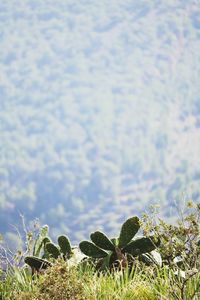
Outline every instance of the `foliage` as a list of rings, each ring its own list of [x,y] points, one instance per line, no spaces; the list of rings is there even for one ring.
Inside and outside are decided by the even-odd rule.
[[[47,236],[48,232],[49,229],[47,225],[43,225],[39,231],[38,236],[36,238],[33,249],[33,256],[39,257],[40,255],[40,253],[43,247],[45,250],[45,244],[48,242],[50,242],[50,240]]]
[[[190,276],[184,281],[181,276],[174,275],[174,272],[165,266],[161,267],[148,267],[144,265],[142,268],[135,265],[131,271],[127,268],[122,271],[111,272],[96,274],[90,265],[83,273],[77,268],[69,268],[66,262],[59,258],[52,267],[48,269],[42,274],[41,273],[36,277],[32,278],[28,272],[24,273],[23,269],[16,269],[15,273],[9,274],[4,282],[0,282],[0,294],[3,300],[46,300],[52,299],[58,300],[64,299],[69,300],[73,299],[102,300],[130,300],[134,299],[147,300],[167,299],[174,300],[198,300],[200,293],[200,273]]]
[[[67,299],[76,300],[88,300],[84,295],[84,280],[79,278],[75,269],[73,268],[68,268],[67,264],[62,261],[64,260],[58,260],[52,267],[47,269],[47,270],[43,275],[39,277],[34,279],[34,288],[30,291],[27,290],[23,292],[19,292],[17,288],[10,292],[10,300],[23,300],[27,299],[34,300],[50,300],[48,299],[59,300]]]
[[[58,237],[58,246],[51,242],[47,242],[45,245],[45,249],[48,253],[49,254],[51,258],[52,257],[56,259],[59,257],[61,257],[65,260],[70,258],[72,255],[72,250],[70,242],[67,236],[63,235],[62,235]]]
[[[80,250],[87,256],[97,260],[96,261],[97,269],[103,270],[114,267],[124,267],[133,262],[133,258],[137,256],[142,257],[143,253],[148,253],[154,250],[158,244],[158,241],[155,240],[154,237],[140,237],[133,239],[140,228],[140,223],[138,217],[133,217],[126,220],[123,224],[121,228],[120,234],[118,238],[109,239],[105,234],[99,231],[94,232],[90,236],[92,242],[86,241],[82,241],[79,245]]]
[[[59,247],[52,242],[51,243],[50,238],[46,237],[47,231],[43,231],[44,227],[40,230],[35,242],[34,246],[33,255],[31,256],[26,256],[24,260],[26,264],[28,264],[31,268],[33,274],[35,271],[39,271],[48,267],[52,265],[50,261],[53,259],[58,259],[59,257],[65,260],[69,259],[71,258],[73,253],[69,239],[64,235],[59,236],[58,239],[58,243]],[[43,250],[42,253],[43,253],[42,258],[37,257],[39,256],[41,250]]]
[[[27,268],[21,267],[10,267],[6,272],[6,277],[2,280],[1,278],[0,283],[0,299],[3,300],[12,300],[13,298],[13,293],[17,293],[30,292],[34,290],[35,289],[35,285],[33,284],[33,280],[32,276]]]
[[[199,242],[200,238],[200,203],[196,204],[189,200],[185,209],[181,214],[179,219],[176,225],[172,224],[169,224],[165,221],[155,216],[145,214],[143,217],[143,230],[145,234],[153,234],[159,238],[161,242],[159,247],[159,251],[162,255],[163,263],[168,265],[174,269],[181,268],[182,271],[189,270],[193,272],[200,269],[200,246]]]
[[[42,270],[42,269],[46,269],[50,266],[52,265],[49,261],[33,256],[26,256],[24,260],[25,263],[30,266],[32,270],[32,274],[36,273],[35,272],[35,271],[38,272]]]
[[[155,300],[159,299],[182,300],[198,300],[200,295],[199,248],[199,230],[197,225],[199,221],[199,205],[189,203],[188,208],[178,223],[172,227],[161,219],[158,219],[159,223],[157,225],[155,217],[145,215],[142,221],[135,217],[129,219],[123,224],[118,238],[110,239],[104,234],[98,231],[91,234],[92,246],[90,255],[94,254],[98,262],[100,259],[108,261],[118,248],[123,255],[123,249],[133,249],[130,245],[136,241],[144,241],[143,238],[153,234],[162,241],[158,248],[164,261],[163,265],[148,263],[143,264],[137,259],[134,260],[134,264],[124,264],[123,268],[115,267],[111,269],[107,268],[102,272],[95,272],[97,265],[90,263],[89,259],[85,259],[74,264],[70,264],[71,259],[64,260],[62,255],[55,259],[49,258],[51,262],[45,260],[47,266],[42,270],[39,264],[45,262],[40,257],[34,257],[38,265],[37,269],[41,272],[32,274],[26,265],[20,266],[10,266],[6,271],[5,277],[0,280],[0,300],[22,300],[69,299],[80,300],[84,299],[91,300],[127,300],[138,299]],[[172,239],[180,239],[180,235],[186,232],[186,238],[182,239],[181,247],[176,242],[170,243]],[[139,238],[138,240],[134,238],[141,225],[143,229],[144,237]],[[149,262],[149,256],[153,251],[149,253],[143,253],[142,261]],[[67,243],[63,249],[66,256],[69,253]],[[67,239],[58,238],[60,247],[62,241]],[[25,262],[34,258],[26,256]],[[108,253],[104,258],[100,256],[104,253]],[[181,261],[174,261],[179,257],[181,257]],[[169,248],[172,252],[169,258]],[[105,266],[101,262],[101,269]],[[132,250],[133,256],[137,254]],[[38,241],[37,234],[36,241]],[[166,234],[168,238],[166,241]],[[181,256],[179,252],[181,250]]]

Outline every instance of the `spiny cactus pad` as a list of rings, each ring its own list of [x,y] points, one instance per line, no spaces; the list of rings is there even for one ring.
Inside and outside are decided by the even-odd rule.
[[[45,246],[45,248],[52,257],[56,259],[60,256],[60,251],[56,245],[52,243],[47,242]]]
[[[90,236],[91,239],[94,244],[99,247],[105,250],[115,251],[113,250],[115,250],[115,246],[114,245],[108,237],[103,233],[99,231],[95,231],[97,232],[92,233]]]
[[[135,217],[130,218],[125,221],[121,228],[119,239],[119,242],[118,247],[122,248],[123,247],[127,245],[135,235],[138,231],[140,227],[139,219],[136,215]]]
[[[134,240],[128,244],[128,245],[123,248],[123,251],[128,253],[132,255],[132,256],[136,256],[145,253],[150,252],[156,248],[156,246],[152,239],[147,237],[144,237]]]
[[[37,269],[35,270],[46,269],[48,266],[49,268],[52,264],[49,262],[45,260],[41,259],[37,257],[31,256],[26,256],[24,260],[26,264],[27,264],[32,268]]]
[[[67,255],[69,256],[70,255],[72,250],[71,251],[71,246],[69,240],[65,235],[62,235],[58,237],[58,244],[62,253],[66,256]]]
[[[49,253],[46,248],[46,244],[49,243],[51,243],[51,241],[49,237],[45,237],[43,240],[42,245],[43,243],[43,253],[42,258],[45,259],[49,259]]]
[[[80,250],[87,256],[94,258],[102,258],[107,256],[108,254],[108,253],[104,251],[92,243],[87,241],[82,241],[79,245]]]
[[[45,237],[42,242],[44,246],[48,243],[52,242],[51,241],[49,237]]]

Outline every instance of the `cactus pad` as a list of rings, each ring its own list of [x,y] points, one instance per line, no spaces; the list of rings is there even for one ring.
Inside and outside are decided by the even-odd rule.
[[[127,252],[133,256],[136,256],[145,253],[150,252],[156,248],[155,244],[154,244],[153,240],[147,237],[144,237],[134,240],[131,242],[126,246],[123,249],[124,252]]]
[[[56,259],[60,256],[60,252],[58,248],[55,244],[48,242],[47,242],[45,246],[45,248],[50,255],[54,258]]]
[[[27,264],[32,268],[36,269],[38,271],[41,269],[46,269],[46,268],[51,266],[52,264],[49,262],[45,260],[41,259],[37,257],[31,256],[26,256],[24,260],[26,264]]]
[[[79,245],[79,247],[82,252],[83,253],[88,256],[94,258],[102,258],[107,256],[108,254],[108,253],[104,251],[92,243],[87,241],[82,241]]]
[[[94,244],[99,247],[105,250],[115,251],[115,247],[109,238],[103,233],[99,231],[95,231],[97,232],[92,233],[90,236],[91,239]]]
[[[123,247],[127,245],[135,235],[138,231],[140,227],[139,220],[140,219],[136,216],[131,218],[130,218],[125,221],[121,228],[121,230],[119,238],[119,243],[118,247],[122,248]]]
[[[62,235],[58,237],[58,243],[61,251],[64,255],[68,255],[68,257],[71,253],[72,249],[71,250],[71,245],[67,236],[63,235]]]

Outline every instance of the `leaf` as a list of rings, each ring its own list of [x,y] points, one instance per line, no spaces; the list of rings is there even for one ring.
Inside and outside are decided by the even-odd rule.
[[[50,242],[46,243],[45,247],[49,254],[52,255],[53,258],[57,259],[59,257],[60,253],[60,252],[57,246],[52,243],[48,243]]]
[[[58,237],[58,244],[60,248],[62,253],[65,255],[68,255],[66,254],[70,255],[71,253],[71,247],[68,237],[64,236],[66,235],[62,235]]]
[[[102,258],[107,256],[108,254],[108,253],[104,251],[92,243],[88,241],[82,241],[79,245],[80,250],[87,256],[95,258]]]
[[[114,245],[113,244],[109,238],[103,233],[99,231],[95,231],[97,232],[92,233],[90,236],[91,239],[94,244],[99,247],[105,250],[107,250],[114,251],[115,249]]]
[[[147,253],[153,251],[156,247],[154,241],[153,243],[153,239],[147,237],[144,237],[137,239],[131,242],[125,247],[124,247],[123,251],[128,253],[132,255],[133,256],[142,255],[140,254]]]
[[[51,263],[45,260],[41,259],[37,257],[31,256],[26,256],[24,260],[26,264],[28,264],[31,268],[35,268],[37,270],[42,269],[46,269],[47,267],[52,265]]]
[[[139,259],[148,265],[156,264],[157,265],[161,267],[162,265],[162,259],[160,253],[154,250],[149,253],[144,253],[139,256]]]
[[[131,218],[130,218],[126,220],[124,224],[122,225],[119,238],[119,248],[122,248],[128,244],[138,231],[140,227],[139,220],[140,219],[136,216]]]

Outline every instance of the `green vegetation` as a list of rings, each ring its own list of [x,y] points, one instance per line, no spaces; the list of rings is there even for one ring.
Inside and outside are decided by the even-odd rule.
[[[58,246],[53,243],[49,242],[48,241],[44,247],[49,255],[56,259],[57,258],[60,256],[62,256],[64,260],[65,260],[71,256],[72,254],[71,244],[70,243],[68,237],[64,236],[66,235],[62,235],[58,237]]]
[[[165,217],[170,217],[169,206],[173,207],[185,192],[197,201],[200,194],[200,146],[199,142],[200,120],[200,74],[200,58],[199,43],[200,39],[199,0],[134,1],[122,0],[98,1],[71,1],[45,1],[25,1],[15,0],[19,3],[17,11],[13,1],[0,1],[0,27],[2,31],[0,53],[1,65],[0,106],[0,229],[6,240],[17,244],[10,225],[19,223],[19,211],[24,214],[28,223],[36,217],[51,227],[51,234],[54,239],[63,232],[67,233],[73,243],[77,243],[97,228],[114,237],[123,219],[135,214],[140,215],[144,208],[153,203],[161,203]]]
[[[137,217],[130,218],[122,225],[119,237],[110,239],[103,233],[99,231],[97,231],[91,234],[90,237],[93,243],[86,241],[82,241],[79,245],[80,250],[87,256],[91,257],[94,259],[101,259],[97,261],[97,269],[104,270],[109,268],[124,267],[128,265],[130,266],[133,262],[134,257],[138,256],[142,259],[143,255],[155,250],[158,243],[153,237],[141,237],[134,239],[133,238],[140,228],[139,218]]]
[[[130,300],[134,299],[145,300],[152,300],[163,299],[167,300],[178,299],[185,299],[189,300],[198,298],[200,275],[195,274],[189,278],[184,279],[176,275],[169,269],[165,266],[161,268],[155,267],[153,269],[145,266],[141,267],[135,266],[131,271],[126,268],[123,272],[117,271],[113,273],[100,274],[94,273],[93,268],[89,268],[83,273],[75,268],[68,268],[67,264],[62,260],[58,260],[53,266],[33,280],[29,277],[22,283],[20,282],[22,274],[18,277],[7,278],[4,288],[1,287],[4,293],[2,299],[11,300],[47,300],[51,299],[60,300],[70,299],[83,300]],[[184,292],[184,297],[181,296]],[[7,290],[5,287],[7,284]]]
[[[32,273],[27,264],[9,264],[4,275],[0,281],[0,300],[47,300],[51,299],[60,300],[70,299],[79,300],[130,300],[134,299],[149,300],[155,300],[159,299],[168,300],[199,300],[200,294],[200,204],[195,204],[189,201],[187,214],[182,216],[177,222],[176,226],[167,223],[163,220],[157,218],[157,215],[145,215],[140,220],[136,217],[129,218],[121,227],[119,238],[115,239],[109,239],[106,235],[101,232],[97,231],[90,236],[93,243],[89,243],[89,248],[92,244],[91,253],[92,261],[86,257],[82,259],[76,264],[70,264],[71,259],[76,254],[68,239],[63,236],[58,238],[58,243],[60,251],[58,257],[50,256],[45,261],[47,264],[45,268],[37,267],[36,272]],[[140,259],[140,255],[135,256],[135,250],[127,254],[132,255],[132,264],[123,264],[124,256],[117,256],[118,264],[113,264],[111,268],[102,269],[96,267],[101,260],[108,257],[108,252],[112,256],[116,249],[120,249],[122,254],[127,255],[123,250],[136,241],[143,241],[147,234],[159,239],[160,243],[154,244],[154,248],[161,255],[162,259],[161,264],[148,264],[144,259]],[[143,236],[137,240],[135,235],[141,226]],[[38,238],[45,229],[40,229],[33,248],[34,250],[38,244]],[[146,258],[153,252],[151,248],[147,248],[141,253],[145,252]],[[80,250],[88,253],[89,250],[85,250],[85,242],[80,242]],[[17,253],[22,257],[26,256],[25,263],[29,258],[26,253]],[[45,245],[41,250],[41,256],[45,250]],[[70,252],[71,254],[66,261],[65,258]],[[138,251],[141,251],[139,242]],[[39,261],[43,259],[35,257]],[[29,245],[25,246],[30,249]]]
[[[37,238],[35,243],[33,252],[33,256],[26,256],[24,260],[26,264],[28,264],[31,268],[33,273],[40,270],[41,269],[45,269],[49,266],[51,266],[51,263],[46,260],[51,258],[56,259],[59,257],[63,258],[65,260],[70,258],[73,254],[70,242],[68,238],[64,235],[58,237],[58,246],[51,242],[49,238],[46,235],[47,232],[45,232],[45,235],[42,234],[41,236],[41,232],[43,233],[44,232],[43,227],[40,231]],[[38,241],[40,241],[37,252],[35,252],[36,246],[38,243]],[[42,249],[42,258],[39,258],[39,254]],[[41,238],[42,236],[43,235],[43,240]]]

